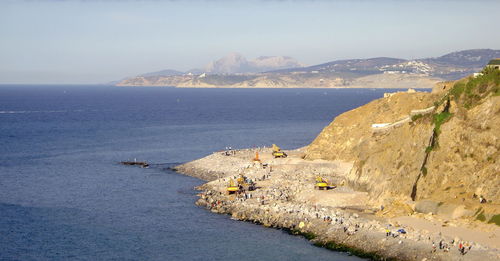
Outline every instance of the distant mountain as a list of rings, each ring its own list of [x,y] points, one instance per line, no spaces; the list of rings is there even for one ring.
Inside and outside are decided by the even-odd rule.
[[[271,70],[276,70],[280,69],[301,67],[302,66],[299,62],[294,59],[290,57],[282,56],[262,56],[250,61],[240,54],[236,53],[232,53],[220,59],[210,63],[205,67],[204,72],[212,74],[224,74],[247,73],[256,73],[263,72]]]
[[[315,73],[342,72],[351,72],[371,74],[374,73],[380,73],[380,71],[384,66],[397,64],[407,61],[403,59],[380,57],[379,58],[361,59],[340,60],[312,66],[307,67],[287,69],[271,71],[272,72],[280,73],[293,72],[311,72]]]
[[[420,61],[438,65],[456,66],[463,67],[476,67],[474,68],[484,67],[491,59],[495,58],[500,57],[500,50],[484,49],[472,49],[470,50],[460,51],[454,52],[435,58],[420,59]]]
[[[193,70],[182,75],[160,76],[156,72],[151,76],[144,75],[120,81],[117,85],[123,85],[142,86],[147,85],[189,87],[294,87],[337,87],[341,88],[364,87],[374,88],[381,87],[398,87],[405,88],[413,86],[417,88],[432,88],[434,83],[445,80],[456,80],[479,71],[492,59],[500,57],[500,50],[484,49],[474,49],[450,53],[439,57],[410,60],[384,57],[361,59],[340,60],[312,66],[304,67],[293,58],[280,56],[260,57],[253,60],[248,60],[240,54],[234,53],[209,64],[204,69],[199,71]]]
[[[158,76],[170,76],[181,75],[185,73],[179,71],[167,69],[168,70],[165,70],[154,72],[147,73],[139,75],[139,76],[143,77]]]
[[[299,63],[298,61],[291,57],[285,56],[262,56],[250,61],[250,63],[254,68],[258,68],[260,72],[263,72],[273,70],[292,68],[298,68],[303,67],[303,64]]]
[[[424,74],[448,80],[453,80],[462,78],[469,74],[476,72],[482,68],[492,59],[500,56],[500,50],[484,49],[473,49],[450,53],[436,58],[427,58],[412,60],[382,57],[378,58],[342,60],[306,67],[281,70],[273,71],[273,73],[281,73],[300,72],[305,73],[309,72],[324,73],[353,73],[366,75],[382,73],[401,73]]]
[[[426,64],[432,68],[430,74],[447,80],[454,80],[462,78],[481,69],[492,59],[500,57],[500,50],[484,49],[473,49],[469,50],[454,52],[435,58],[420,59],[419,61]]]

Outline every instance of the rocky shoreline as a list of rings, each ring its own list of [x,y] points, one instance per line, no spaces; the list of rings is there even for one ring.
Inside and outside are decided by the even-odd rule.
[[[307,161],[302,159],[301,149],[290,152],[287,159],[275,159],[270,156],[270,150],[264,148],[223,152],[218,152],[201,159],[175,167],[178,172],[210,181],[199,187],[199,200],[195,203],[215,213],[231,215],[233,219],[252,222],[269,227],[289,230],[293,234],[303,235],[316,245],[339,251],[347,251],[359,256],[381,260],[498,260],[500,256],[498,248],[483,245],[466,239],[436,231],[430,231],[398,222],[398,220],[384,216],[382,209],[373,206],[365,193],[353,190],[346,185],[344,177],[353,165],[345,162],[323,161]],[[229,195],[225,192],[229,179],[235,179],[241,175],[256,182],[257,190]],[[335,189],[327,191],[314,190],[314,178],[318,175],[324,176],[339,186]],[[416,212],[410,217],[427,221],[436,217],[426,217]],[[257,151],[261,155],[258,161],[252,161]]]

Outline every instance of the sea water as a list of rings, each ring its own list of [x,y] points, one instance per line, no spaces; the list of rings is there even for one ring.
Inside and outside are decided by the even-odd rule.
[[[203,184],[201,180],[169,171],[167,167],[195,159],[230,146],[235,149],[277,144],[286,150],[308,145],[336,115],[380,97],[388,90],[349,89],[196,89],[141,87],[87,86],[16,86],[2,85],[0,89],[0,260],[292,260],[352,260],[360,258],[316,247],[302,237],[290,235],[280,230],[267,228],[249,223],[231,220],[229,216],[214,214],[193,204],[197,199],[194,187]],[[119,165],[123,160],[142,160],[153,164],[148,169]]]

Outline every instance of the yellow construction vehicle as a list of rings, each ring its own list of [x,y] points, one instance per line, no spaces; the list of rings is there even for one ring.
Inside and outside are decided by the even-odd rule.
[[[287,156],[287,154],[283,151],[282,151],[280,147],[275,144],[272,145],[272,150],[273,150],[272,154],[274,158],[286,158]]]
[[[240,187],[244,190],[248,191],[252,191],[256,189],[256,183],[246,177],[242,174],[239,175],[241,176],[237,179],[238,187]]]
[[[237,180],[238,185],[242,185],[245,184],[245,178],[241,173]]]
[[[256,151],[255,158],[252,160],[255,162],[261,162],[261,160],[260,160],[258,151]]]
[[[232,179],[231,178],[227,187],[227,193],[229,194],[233,194],[237,192],[238,190],[239,192],[239,186],[235,184],[234,180]]]
[[[327,179],[324,179],[324,178],[320,176],[316,176],[316,180],[315,189],[322,190],[326,190],[331,189],[336,187],[336,186],[329,183]]]

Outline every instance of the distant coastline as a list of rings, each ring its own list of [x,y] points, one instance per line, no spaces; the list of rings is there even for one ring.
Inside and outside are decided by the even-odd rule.
[[[143,86],[156,87],[198,88],[336,88],[340,89],[355,88],[395,88],[406,89],[410,88],[419,89],[433,88],[439,82],[443,81],[443,79],[424,75],[382,74],[364,76],[357,79],[349,79],[335,78],[333,79],[323,78],[295,79],[284,76],[271,80],[269,76],[260,76],[259,78],[235,83],[227,83],[222,81],[216,82],[212,82],[192,76],[169,76],[156,81],[151,81],[144,77],[127,80],[117,83],[116,86],[134,86],[139,87]]]
[[[339,60],[317,65],[302,67],[290,57],[261,57],[260,63],[250,62],[240,56],[230,55],[213,62],[204,69],[194,69],[184,72],[173,70],[165,70],[138,75],[113,82],[117,86],[168,86],[196,88],[417,88],[433,88],[437,82],[455,80],[471,75],[479,71],[491,60],[500,56],[500,50],[482,49],[474,49],[450,53],[436,58],[427,58],[411,60],[385,57],[362,59]]]

